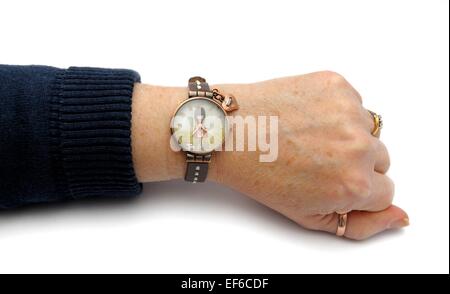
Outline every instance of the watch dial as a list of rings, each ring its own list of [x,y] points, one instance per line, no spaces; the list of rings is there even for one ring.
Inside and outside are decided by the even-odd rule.
[[[223,145],[224,139],[228,132],[228,124],[226,118],[225,113],[221,107],[209,98],[192,98],[183,103],[178,109],[171,123],[171,127],[174,140],[178,143],[183,150],[198,154],[208,153]]]

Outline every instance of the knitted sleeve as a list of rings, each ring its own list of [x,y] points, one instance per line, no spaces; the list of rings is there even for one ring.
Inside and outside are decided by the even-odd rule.
[[[131,102],[134,83],[139,82],[139,75],[132,70],[72,67],[68,69],[63,69],[41,66],[18,66],[0,65],[0,208],[10,208],[32,203],[46,202],[91,197],[128,197],[138,195],[141,189],[134,172],[131,151]]]

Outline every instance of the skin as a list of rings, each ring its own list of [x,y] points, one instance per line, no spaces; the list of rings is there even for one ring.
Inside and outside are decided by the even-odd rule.
[[[210,165],[208,179],[230,187],[245,194],[284,215],[305,228],[335,233],[338,221],[337,213],[349,213],[345,237],[357,240],[362,240],[386,230],[402,228],[410,223],[406,212],[392,204],[394,189],[393,181],[386,175],[390,164],[388,152],[385,145],[370,133],[374,127],[373,119],[362,105],[362,99],[356,90],[339,74],[332,72],[318,72],[299,76],[282,78],[252,84],[212,85],[224,93],[232,93],[238,100],[240,108],[231,115],[278,115],[278,131],[279,149],[277,161],[271,162],[259,162],[259,152],[241,151],[229,151],[215,152]],[[132,138],[133,158],[137,179],[142,182],[160,181],[183,178],[186,166],[184,153],[171,151],[169,124],[174,111],[179,103],[186,99],[188,93],[186,87],[160,87],[136,83],[133,95],[132,116]]]

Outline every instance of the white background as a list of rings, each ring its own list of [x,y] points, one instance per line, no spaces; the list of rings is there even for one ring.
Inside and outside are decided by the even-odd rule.
[[[201,74],[213,83],[248,82],[327,69],[341,73],[361,92],[367,107],[383,114],[386,125],[382,137],[390,149],[393,163],[390,175],[396,180],[397,192],[395,202],[409,213],[411,226],[402,231],[387,233],[363,242],[353,242],[325,234],[306,231],[266,208],[229,189],[210,184],[193,186],[180,182],[148,184],[142,197],[132,201],[85,201],[42,206],[0,213],[0,272],[78,272],[213,273],[331,273],[335,272],[378,273],[449,273],[449,15],[448,1],[280,1],[79,1],[1,1],[0,6],[0,64],[41,64],[66,67],[70,65],[131,68],[139,71],[145,83],[183,86],[190,75]]]

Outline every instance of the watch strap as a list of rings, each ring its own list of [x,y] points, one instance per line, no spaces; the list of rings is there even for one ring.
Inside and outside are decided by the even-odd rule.
[[[209,163],[211,159],[211,153],[200,155],[189,153],[187,153],[187,166],[185,176],[185,181],[194,183],[201,182],[205,182],[208,172]]]
[[[194,97],[205,97],[212,98],[213,96],[213,92],[211,91],[209,86],[205,79],[201,77],[197,76],[189,79],[188,85],[189,89],[189,98]]]

